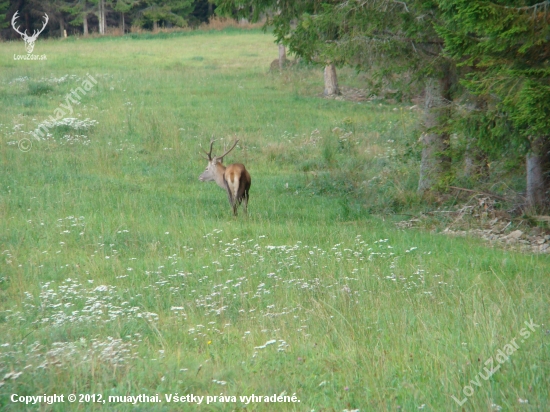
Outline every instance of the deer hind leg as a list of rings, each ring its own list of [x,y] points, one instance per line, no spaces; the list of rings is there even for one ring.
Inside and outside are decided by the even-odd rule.
[[[231,207],[232,207],[234,213],[236,216],[235,203],[236,203],[233,194],[232,185],[229,181],[224,179],[225,185],[228,197],[229,202]]]
[[[245,187],[244,194],[244,208],[246,213],[247,213],[247,209],[249,197],[249,190],[251,185],[251,181],[250,176],[247,171],[246,176],[247,174],[247,180],[244,184],[244,189]]]
[[[234,189],[233,198],[233,208],[234,216],[237,216],[237,209],[239,204],[241,203],[240,190],[239,180],[236,180]]]
[[[236,196],[233,196],[233,201],[232,205],[234,216],[236,216],[238,215],[237,211],[239,204],[240,206],[241,201],[237,194]]]
[[[229,180],[225,180],[226,186],[226,187],[228,194],[229,202],[233,210],[234,217],[235,216],[237,216],[237,209],[239,202],[240,204],[239,197],[239,181],[232,176],[234,180],[233,181]]]
[[[230,191],[228,191],[229,202],[233,210],[234,215],[236,216],[237,214],[236,207],[237,209],[237,204],[236,200],[232,195]]]
[[[238,199],[235,195],[230,192],[229,193],[229,201],[233,211],[234,216],[237,216],[237,210],[238,206],[240,203]]]
[[[247,208],[248,204],[249,196],[248,188],[247,187],[244,191],[244,192],[242,197],[243,207],[245,214],[247,214]]]
[[[237,203],[238,205],[243,204],[244,213],[247,214],[248,196],[248,189],[246,185],[246,182],[241,179],[238,190],[237,197]]]
[[[247,210],[249,197],[249,192],[250,184],[249,180],[247,183],[247,180],[245,176],[241,176],[239,195],[239,203],[243,202],[243,207],[245,214],[247,214]]]

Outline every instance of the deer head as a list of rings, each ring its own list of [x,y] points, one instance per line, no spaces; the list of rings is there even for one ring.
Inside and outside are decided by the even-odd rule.
[[[209,161],[205,170],[199,177],[199,181],[216,181],[219,185],[218,180],[222,177],[220,174],[220,166],[222,175],[225,169],[222,164],[224,157],[234,149],[237,144],[239,140],[236,140],[229,150],[226,151],[223,155],[219,156],[212,155],[213,145],[216,140],[211,140],[210,144],[210,148],[209,152],[203,151],[207,156],[205,159]]]
[[[11,22],[14,29],[17,33],[21,35],[25,43],[25,47],[28,54],[32,53],[34,48],[35,41],[36,41],[39,35],[45,28],[49,20],[47,13],[44,17],[43,27],[39,30],[34,30],[32,37],[28,35],[24,32],[19,31],[19,27],[15,26],[18,15],[18,10],[13,16]]]
[[[237,208],[242,202],[246,214],[249,196],[249,191],[251,184],[251,179],[250,175],[243,164],[238,163],[225,166],[222,163],[225,156],[234,149],[238,142],[236,139],[233,144],[223,155],[219,156],[212,155],[214,140],[210,141],[210,148],[209,152],[204,151],[208,163],[204,172],[199,177],[199,181],[215,181],[217,185],[226,191],[235,216],[237,216]]]

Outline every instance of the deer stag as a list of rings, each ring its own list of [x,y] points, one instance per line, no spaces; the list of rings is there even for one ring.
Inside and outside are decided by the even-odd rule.
[[[34,30],[32,36],[28,36],[26,32],[20,32],[18,27],[15,26],[18,15],[18,10],[13,16],[11,22],[14,29],[17,33],[21,35],[25,43],[26,50],[28,54],[31,54],[33,51],[35,43],[39,35],[45,28],[49,20],[48,14],[45,14],[45,19],[42,29],[38,30]]]
[[[246,214],[249,196],[249,189],[251,185],[251,179],[250,175],[243,164],[237,163],[226,166],[222,166],[223,158],[235,148],[239,140],[236,140],[229,150],[226,151],[223,155],[219,156],[212,155],[212,149],[215,139],[210,142],[210,152],[204,151],[207,156],[208,164],[204,172],[199,177],[199,181],[214,181],[223,189],[227,191],[229,201],[233,209],[234,215],[237,216],[237,206],[242,203]]]

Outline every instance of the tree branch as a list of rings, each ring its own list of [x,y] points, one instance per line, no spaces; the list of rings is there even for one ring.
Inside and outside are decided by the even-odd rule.
[[[550,6],[550,0],[545,0],[545,1],[535,4],[531,6],[518,7],[504,6],[498,4],[492,3],[491,4],[496,7],[510,10],[514,10],[519,12],[524,11],[528,11],[532,9],[533,9],[533,11],[534,15],[541,6],[546,12]]]
[[[403,1],[401,1],[393,0],[394,3],[397,3],[403,5],[404,8],[407,13],[409,13],[410,12],[408,8],[406,3]]]
[[[495,194],[490,193],[477,190],[473,190],[459,187],[453,186],[449,186],[449,188],[457,190],[463,191],[480,194],[495,198],[504,201],[506,201],[506,198],[503,197]]]
[[[520,11],[526,10],[535,9],[535,10],[541,6],[544,6],[546,9],[549,5],[550,7],[550,0],[546,0],[546,1],[541,2],[531,6],[518,7],[504,6],[500,6],[508,9],[512,9]]]

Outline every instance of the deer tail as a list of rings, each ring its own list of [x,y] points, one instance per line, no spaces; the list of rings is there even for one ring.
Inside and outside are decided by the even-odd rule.
[[[233,169],[231,169],[226,173],[225,178],[227,187],[230,193],[231,198],[233,203],[237,201],[238,197],[238,193],[240,180],[240,173],[239,173]]]

